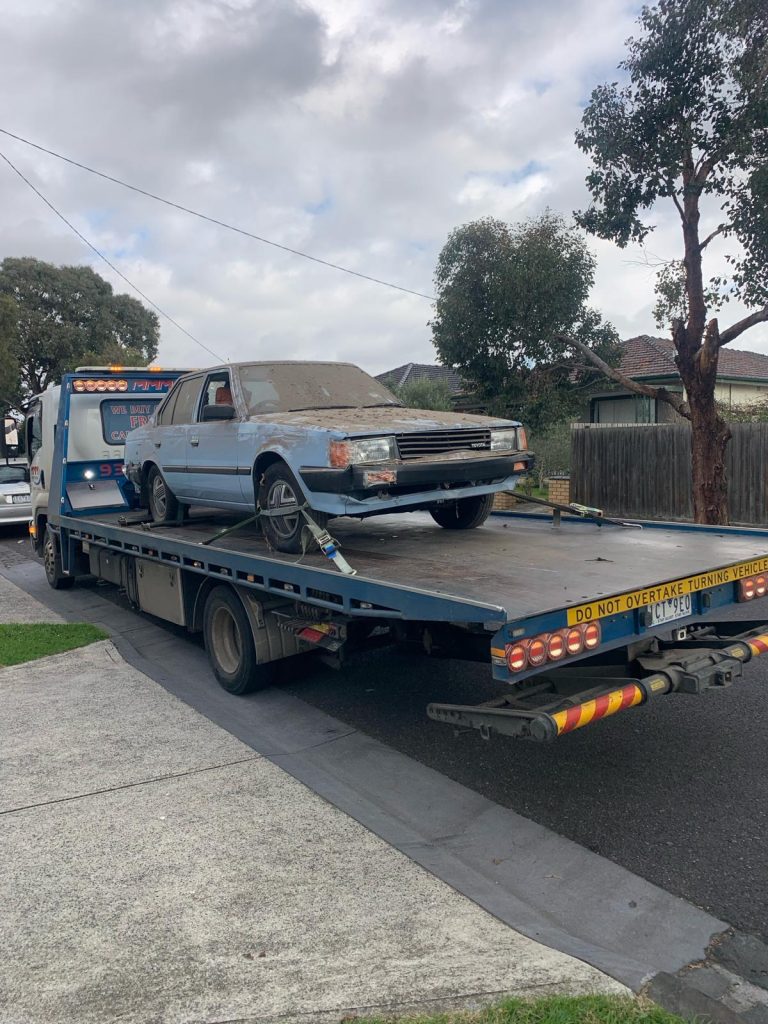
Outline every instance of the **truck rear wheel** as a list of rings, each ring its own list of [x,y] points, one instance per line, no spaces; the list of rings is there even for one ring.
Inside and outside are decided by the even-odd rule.
[[[74,577],[63,573],[58,543],[51,530],[47,528],[43,550],[43,558],[46,577],[49,585],[56,590],[70,589],[74,584]]]
[[[430,513],[435,522],[445,529],[460,530],[474,529],[482,525],[488,517],[493,506],[494,494],[472,496],[432,508]]]
[[[215,676],[224,690],[235,695],[241,695],[269,686],[273,678],[273,663],[258,665],[250,621],[239,597],[229,586],[217,586],[209,594],[205,604],[203,616],[203,629],[206,650]]]

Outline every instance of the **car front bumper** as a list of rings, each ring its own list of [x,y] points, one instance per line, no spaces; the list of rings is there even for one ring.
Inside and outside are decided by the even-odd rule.
[[[439,461],[415,460],[410,462],[396,461],[364,465],[352,465],[342,469],[328,468],[300,467],[300,475],[308,490],[318,493],[337,494],[358,497],[368,497],[375,493],[384,491],[394,496],[416,490],[429,490],[442,485],[457,486],[477,484],[485,484],[529,471],[534,463],[531,452],[524,451],[495,456],[443,459]]]
[[[31,501],[24,503],[8,504],[2,499],[0,499],[0,525],[10,525],[28,523],[32,517],[32,508]]]

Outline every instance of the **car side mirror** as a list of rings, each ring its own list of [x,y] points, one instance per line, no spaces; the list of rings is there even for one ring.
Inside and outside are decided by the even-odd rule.
[[[232,405],[216,404],[203,405],[201,416],[201,421],[213,421],[230,420],[236,417],[236,411]]]

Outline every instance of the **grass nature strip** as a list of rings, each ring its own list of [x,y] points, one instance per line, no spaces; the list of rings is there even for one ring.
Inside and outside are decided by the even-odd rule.
[[[34,624],[0,624],[0,666],[6,667],[71,650],[108,638],[108,633],[90,624],[83,623],[67,624],[32,623]]]
[[[433,1015],[419,1015],[393,1018],[377,1016],[345,1019],[356,1024],[684,1024],[681,1018],[667,1012],[648,1000],[614,996],[592,995],[579,997],[555,996],[532,1000],[508,999],[478,1011],[454,1011]]]

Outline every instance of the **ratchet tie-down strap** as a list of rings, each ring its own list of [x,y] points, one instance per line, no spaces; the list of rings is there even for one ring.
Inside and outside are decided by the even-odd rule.
[[[302,514],[311,533],[313,538],[324,555],[344,574],[353,576],[357,574],[357,570],[353,569],[340,552],[337,543],[327,530],[321,529],[307,510],[309,506],[305,504],[286,506],[273,510],[267,510],[257,507],[255,514],[240,522],[219,531],[213,536],[202,542],[203,545],[210,545],[220,538],[257,521],[261,518],[280,517],[297,513]],[[305,546],[302,554],[306,554]]]

